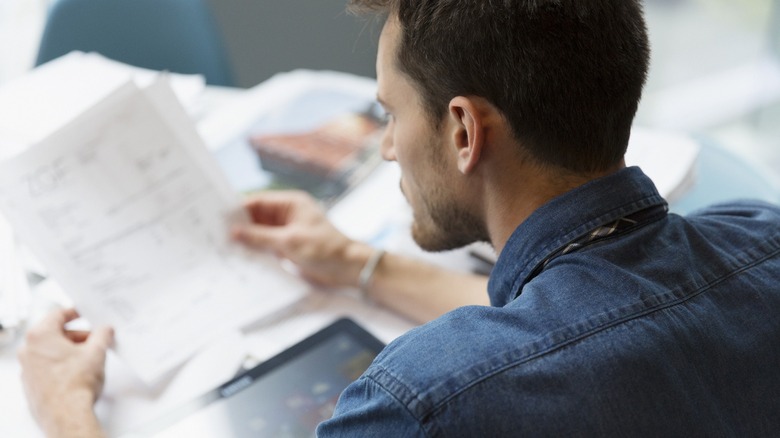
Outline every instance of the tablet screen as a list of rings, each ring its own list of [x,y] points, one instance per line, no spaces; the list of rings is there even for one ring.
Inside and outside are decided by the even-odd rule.
[[[241,437],[313,437],[317,424],[331,416],[340,393],[364,372],[384,345],[350,320],[342,319],[280,354],[213,390],[152,425],[140,434],[164,437],[200,436]]]

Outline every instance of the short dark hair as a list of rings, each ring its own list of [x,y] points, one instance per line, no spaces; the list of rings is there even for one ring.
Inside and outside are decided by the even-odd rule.
[[[421,94],[428,113],[436,124],[443,120],[450,100],[458,95],[483,97],[497,107],[507,119],[516,137],[537,161],[575,172],[605,171],[620,161],[625,153],[633,120],[640,100],[649,65],[650,49],[640,0],[350,0],[349,9],[357,13],[370,12],[397,17],[402,29],[396,58],[398,68],[408,76]]]

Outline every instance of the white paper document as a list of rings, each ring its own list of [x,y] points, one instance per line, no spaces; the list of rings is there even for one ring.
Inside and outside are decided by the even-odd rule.
[[[206,343],[231,330],[267,316],[301,298],[308,286],[282,269],[271,255],[251,253],[228,239],[229,224],[249,220],[240,209],[239,199],[226,181],[164,79],[143,90],[129,82],[57,132],[0,165],[0,207],[23,242],[29,246],[73,300],[81,314],[93,324],[114,326],[117,352],[145,382],[152,382],[184,361]]]

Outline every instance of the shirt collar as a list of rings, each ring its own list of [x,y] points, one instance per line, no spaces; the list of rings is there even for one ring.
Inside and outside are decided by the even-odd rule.
[[[510,236],[493,269],[488,286],[488,291],[492,306],[505,306],[526,283],[535,267],[551,254],[573,240],[595,228],[645,208],[666,203],[657,191],[652,181],[637,167],[629,167],[604,177],[589,182],[551,200],[532,213]]]

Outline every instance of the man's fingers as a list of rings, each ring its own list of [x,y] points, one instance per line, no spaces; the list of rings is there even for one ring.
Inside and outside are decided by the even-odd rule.
[[[245,209],[250,216],[253,222],[257,224],[276,225],[285,225],[288,221],[293,207],[289,199],[267,199],[267,197],[255,197],[245,202]]]
[[[313,199],[307,192],[299,190],[270,190],[268,191],[258,192],[247,197],[244,205],[248,207],[259,204],[276,205],[284,205],[294,203],[298,203]]]
[[[60,331],[64,330],[64,325],[69,322],[78,318],[79,316],[75,309],[56,309],[48,314],[37,324],[36,329],[42,331]]]
[[[69,322],[76,319],[80,316],[77,311],[73,308],[68,308],[70,309],[64,309],[62,310],[62,314],[65,319],[65,323]]]
[[[83,342],[89,337],[90,333],[89,331],[73,330],[66,330],[65,334],[72,342],[79,343]]]
[[[283,232],[281,228],[270,226],[254,225],[246,227],[237,227],[232,230],[232,234],[233,238],[251,247],[280,251],[282,250]]]
[[[90,333],[86,341],[87,344],[100,348],[102,350],[106,350],[112,345],[114,337],[114,332],[112,328],[107,326],[103,326],[95,329]]]
[[[311,195],[306,192],[297,190],[277,191],[272,190],[258,193],[247,198],[244,204],[246,210],[252,218],[255,223],[270,225],[284,225],[289,223],[296,212],[305,211],[309,209],[315,210],[319,208],[318,204]]]

